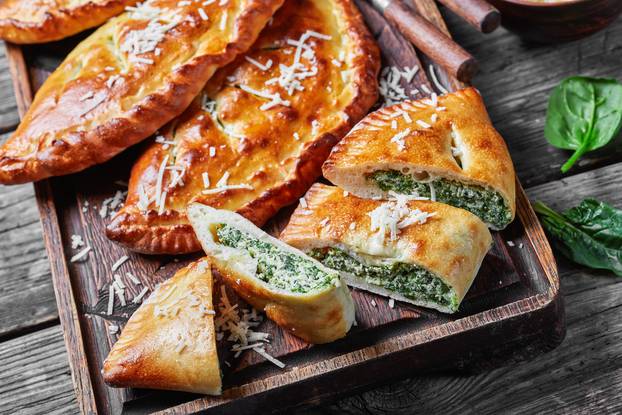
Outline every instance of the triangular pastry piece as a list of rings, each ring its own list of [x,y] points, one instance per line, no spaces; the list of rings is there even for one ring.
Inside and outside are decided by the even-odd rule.
[[[515,213],[515,172],[507,147],[503,139],[492,125],[481,97],[476,89],[468,88],[451,94],[414,101],[407,101],[381,109],[368,115],[336,145],[323,167],[324,176],[334,184],[358,196],[368,198],[388,198],[392,192],[402,194],[427,198],[468,210],[478,216],[493,229],[503,229],[513,220]]]
[[[0,39],[10,42],[20,44],[42,43],[61,39],[102,24],[112,17],[121,13],[129,6],[137,4],[140,0],[2,0],[0,4]]]
[[[48,177],[73,173],[108,160],[125,149],[148,137],[188,107],[217,69],[227,64],[250,47],[283,0],[248,0],[207,2],[170,0],[149,0],[110,20],[79,44],[41,86],[17,130],[0,148],[0,184],[14,184],[40,180]]]
[[[296,249],[269,235],[239,214],[225,210],[220,210],[194,202],[188,209],[189,218],[205,252],[227,284],[256,309],[265,312],[268,317],[284,329],[310,343],[328,343],[344,337],[354,322],[354,303],[346,284],[342,283],[338,272],[330,269]]]
[[[476,216],[464,210],[444,204],[429,201],[409,200],[404,196],[388,201],[362,199],[333,186],[315,184],[304,197],[305,206],[298,206],[280,237],[286,243],[301,250],[330,268],[338,270],[349,285],[399,300],[449,313],[455,313],[469,289],[492,242],[491,234],[485,224]]]
[[[174,390],[215,395],[221,394],[221,377],[217,352],[212,295],[213,282],[209,261],[204,258],[180,270],[169,280],[161,284],[130,318],[117,341],[104,362],[103,369],[104,379],[110,386]]]
[[[295,202],[321,174],[321,166],[332,148],[367,112],[377,99],[377,76],[380,60],[378,49],[355,5],[349,0],[287,0],[248,52],[217,72],[199,96],[183,114],[163,128],[137,161],[132,171],[126,203],[107,228],[108,237],[135,251],[152,254],[163,253],[176,254],[197,251],[201,248],[186,217],[186,206],[195,201],[218,208],[236,211],[260,227],[281,208]]]

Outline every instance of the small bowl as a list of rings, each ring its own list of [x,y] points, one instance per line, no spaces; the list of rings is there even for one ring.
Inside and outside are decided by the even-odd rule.
[[[503,26],[517,34],[526,40],[541,43],[554,43],[574,40],[585,37],[603,29],[616,19],[622,12],[622,0],[573,0],[549,2],[541,2],[530,0],[487,0],[501,11]]]

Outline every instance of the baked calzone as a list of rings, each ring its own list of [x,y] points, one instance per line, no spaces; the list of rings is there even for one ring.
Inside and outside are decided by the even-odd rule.
[[[200,250],[200,246],[186,218],[185,209],[192,200],[219,208],[236,211],[260,226],[284,206],[295,202],[320,175],[321,166],[333,146],[364,115],[377,99],[377,73],[379,66],[379,51],[351,0],[288,0],[276,14],[249,52],[218,72],[184,114],[165,127],[133,167],[126,204],[107,227],[107,236],[133,250],[148,253],[182,253]]]
[[[387,198],[391,192],[427,198],[468,210],[478,216],[493,229],[502,229],[513,220],[515,213],[515,177],[514,168],[505,142],[492,125],[480,95],[473,87],[446,95],[417,101],[408,101],[381,109],[367,116],[335,147],[323,167],[324,176],[333,183],[359,196],[369,198]]]
[[[404,196],[385,201],[364,199],[351,195],[336,187],[316,183],[301,201],[280,237],[284,242],[303,251],[328,267],[339,271],[349,285],[399,300],[449,313],[455,312],[469,289],[492,242],[491,234],[485,224],[476,216],[464,210],[436,202],[411,200]]]
[[[123,12],[126,7],[136,5],[140,0],[3,0],[0,4],[0,39],[14,43],[21,44],[39,43],[57,40],[73,35],[82,31],[102,24],[112,17]]]
[[[310,343],[326,343],[344,337],[354,323],[354,303],[346,284],[342,283],[338,272],[328,268],[301,252],[272,237],[238,214],[227,210],[220,210],[194,202],[188,208],[188,216],[207,255],[226,283],[255,308],[264,311],[266,315],[284,329]]]
[[[76,47],[39,89],[30,108],[16,131],[0,148],[0,184],[12,184],[38,180],[48,177],[76,172],[109,159],[126,148],[149,136],[185,109],[216,70],[250,47],[283,0],[235,0],[207,2],[168,0],[148,0],[138,7],[112,19]]]
[[[102,371],[104,379],[110,386],[174,390],[217,395],[221,393],[221,376],[217,351],[212,292],[213,282],[209,260],[201,259],[178,271],[172,278],[160,285],[140,307],[133,314],[104,362]]]

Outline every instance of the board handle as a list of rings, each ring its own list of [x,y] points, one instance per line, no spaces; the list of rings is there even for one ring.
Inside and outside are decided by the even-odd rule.
[[[459,16],[482,33],[489,33],[495,30],[499,27],[501,20],[501,14],[494,6],[483,0],[437,0],[442,4]]]
[[[384,3],[383,9],[385,17],[400,30],[403,35],[432,60],[440,65],[452,76],[465,83],[469,83],[479,68],[475,58],[425,18],[408,7],[400,0],[394,0]]]

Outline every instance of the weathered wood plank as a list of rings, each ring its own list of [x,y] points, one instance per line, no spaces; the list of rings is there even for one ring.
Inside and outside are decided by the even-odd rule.
[[[60,325],[52,327],[8,341],[0,344],[0,413],[11,414],[79,414],[69,369]]]
[[[455,38],[479,60],[481,73],[472,81],[482,92],[494,123],[508,143],[519,176],[524,187],[528,187],[561,178],[560,167],[570,155],[569,151],[555,149],[547,143],[543,133],[548,97],[553,87],[565,77],[579,74],[600,77],[621,78],[622,56],[622,19],[618,19],[607,29],[581,41],[555,45],[528,45],[502,28],[489,35],[479,33],[447,11],[444,15]],[[615,162],[622,158],[622,141],[619,137],[614,144],[606,149],[585,155],[573,169],[573,174]]]
[[[3,44],[0,48],[0,134],[15,128],[14,127],[18,124],[19,120],[15,98],[13,93],[11,77],[8,68],[8,64],[6,56],[6,52]]]
[[[559,259],[569,323],[567,339],[559,349],[530,363],[472,377],[438,376],[417,378],[361,395],[312,413],[387,413],[395,409],[403,413],[411,413],[414,407],[421,411],[445,411],[455,403],[460,411],[497,412],[505,408],[517,412],[560,411],[611,412],[620,407],[620,399],[616,394],[616,385],[622,385],[619,345],[622,336],[620,332],[620,283],[608,274],[588,270]],[[449,22],[455,36],[481,60],[482,73],[475,81],[485,96],[493,119],[508,141],[520,176],[525,184],[538,184],[560,177],[559,166],[567,156],[566,152],[550,149],[543,136],[544,112],[549,91],[561,77],[581,72],[598,76],[617,76],[622,59],[620,48],[613,40],[622,36],[622,20],[606,31],[582,42],[552,47],[534,47],[525,45],[502,30],[485,38],[450,17]],[[55,305],[40,236],[21,239],[22,231],[5,224],[3,212],[12,212],[16,224],[39,229],[39,225],[28,221],[28,208],[36,212],[32,201],[27,208],[29,185],[17,188],[0,188],[0,229],[6,229],[0,240],[0,278],[4,285],[0,290],[0,337],[4,329],[7,312],[20,319],[21,327],[36,323],[26,321],[32,312],[24,309],[13,311],[17,305],[38,301],[39,294],[29,292],[31,285],[47,286],[48,308],[55,319]],[[75,404],[65,411],[65,406],[74,397],[66,361],[59,363],[59,354],[66,360],[61,332],[55,327],[0,344],[0,368],[8,367],[6,357],[31,354],[40,349],[55,351],[28,366],[42,371],[20,374],[18,386],[28,385],[29,395],[12,396],[15,389],[4,388],[8,378],[0,374],[0,408],[11,413],[64,413],[77,411]],[[530,196],[539,198],[559,209],[569,207],[587,195],[603,198],[621,207],[619,178],[622,166],[614,165],[529,190]],[[622,146],[613,150],[587,157],[577,171],[605,165],[619,157]],[[0,130],[7,113],[15,113],[15,109],[4,111],[2,94],[11,87],[2,83],[5,70],[0,72],[0,86],[5,86],[0,93]],[[14,205],[9,206],[7,195],[13,192],[21,194]],[[19,254],[5,255],[6,249],[20,244]],[[58,386],[57,393],[39,394],[40,389]],[[34,378],[44,379],[43,384],[27,383]],[[37,245],[40,256],[34,255],[29,247]],[[14,345],[13,354],[5,353],[6,345]],[[46,345],[44,338],[52,338],[55,346]],[[35,350],[23,352],[28,344]],[[60,405],[47,407],[45,401]],[[13,295],[13,302],[4,306]]]
[[[0,339],[15,335],[21,331],[42,324],[48,323],[57,319],[56,303],[51,282],[49,264],[42,238],[42,233],[32,185],[21,185],[19,186],[0,187],[0,282]],[[0,142],[8,135],[0,135]]]

